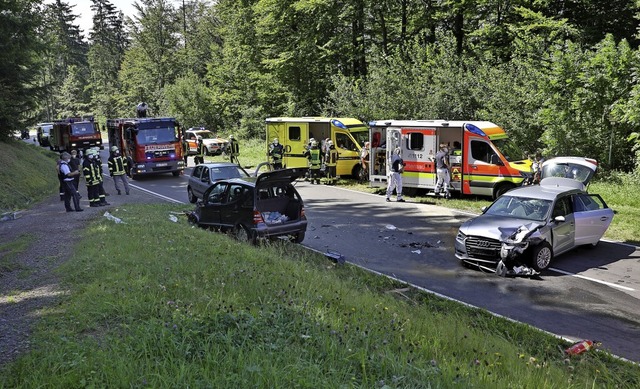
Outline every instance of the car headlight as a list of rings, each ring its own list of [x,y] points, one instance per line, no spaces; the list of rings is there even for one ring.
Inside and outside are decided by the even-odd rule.
[[[463,241],[466,239],[466,235],[465,234],[460,231],[462,230],[458,230],[457,237],[456,235],[456,240]]]

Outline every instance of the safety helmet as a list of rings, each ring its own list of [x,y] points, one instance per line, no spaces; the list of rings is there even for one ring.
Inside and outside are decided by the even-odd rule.
[[[202,141],[203,137],[202,139],[202,136],[198,135],[197,138],[198,141]]]
[[[326,143],[327,147],[329,147],[333,146],[333,142],[330,140],[329,139]]]
[[[279,140],[278,138],[274,138],[273,140],[273,144],[277,144],[275,145],[279,144]]]
[[[117,146],[116,147],[115,145],[111,147],[111,151],[114,152],[118,151],[119,150]]]
[[[400,155],[401,153],[401,149],[402,148],[399,147],[395,148],[394,152],[396,155]]]
[[[313,140],[311,143],[312,148],[313,147],[317,147],[317,141]]]
[[[230,139],[235,139],[234,135],[230,135],[229,138]]]

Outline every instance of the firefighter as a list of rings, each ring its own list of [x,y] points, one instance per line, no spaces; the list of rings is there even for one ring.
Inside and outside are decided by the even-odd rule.
[[[227,148],[230,159],[230,162],[235,163],[239,165],[239,159],[238,161],[239,151],[239,144],[237,139],[235,139],[234,135],[230,135],[229,139],[229,143]]]
[[[325,156],[322,152],[318,147],[318,143],[314,140],[311,144],[311,148],[305,151],[304,155],[309,161],[309,166],[310,180],[313,185],[314,181],[318,184],[320,184],[320,176],[321,162]]]
[[[99,197],[98,176],[94,162],[94,151],[90,149],[85,152],[85,158],[83,162],[83,173],[85,178],[85,182],[87,187],[87,193],[89,202],[91,207],[100,207],[99,203],[100,201]]]
[[[393,152],[391,157],[389,166],[391,167],[389,174],[388,180],[388,184],[386,194],[386,200],[388,203],[395,187],[397,197],[397,202],[406,202],[402,197],[402,171],[405,164],[403,160],[400,155],[402,150],[398,147]]]
[[[77,150],[73,149],[70,154],[71,158],[69,164],[69,166],[72,172],[77,170],[80,174],[74,175],[74,179],[73,181],[77,192],[81,199],[82,196],[81,196],[78,191],[79,185],[79,181],[81,174],[80,170],[81,170],[82,161],[78,154]]]
[[[92,163],[95,165],[96,172],[98,192],[99,205],[102,206],[111,205],[106,200],[107,193],[104,188],[104,178],[102,166],[102,162],[99,153],[99,149],[95,148],[93,150],[94,159],[93,157]]]
[[[269,154],[273,162],[273,166],[274,170],[278,170],[283,168],[282,161],[283,156],[284,152],[284,147],[279,142],[278,138],[274,138],[272,143],[270,146]]]
[[[108,167],[110,176],[113,178],[114,184],[116,190],[118,195],[121,195],[121,192],[118,181],[122,181],[125,191],[126,195],[130,195],[130,190],[128,181],[126,173],[127,169],[128,161],[120,155],[120,152],[117,146],[112,146],[111,150],[111,154],[108,160]]]
[[[336,167],[339,155],[338,151],[336,149],[331,140],[326,141],[325,163],[327,170],[327,178],[325,183],[331,185],[335,184],[336,174]]]
[[[205,148],[202,136],[198,136],[197,139],[198,144],[197,145],[197,153],[195,157],[194,158],[194,164],[197,165],[200,163],[204,163]]]
[[[182,144],[184,163],[185,167],[189,166],[188,165],[189,145],[187,139],[183,135],[182,140]]]
[[[81,175],[78,170],[72,171],[70,167],[71,155],[65,151],[62,155],[59,169],[63,184],[65,208],[67,212],[74,212],[72,211],[80,212],[84,210],[80,206],[79,200],[80,200],[77,190],[73,182],[75,176]],[[75,209],[71,209],[71,199],[73,199],[73,204]]]

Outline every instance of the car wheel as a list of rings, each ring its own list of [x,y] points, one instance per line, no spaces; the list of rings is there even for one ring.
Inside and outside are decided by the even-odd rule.
[[[243,226],[241,225],[236,225],[233,230],[233,236],[234,236],[236,240],[243,242],[247,242],[251,244],[255,244],[256,243],[256,239],[253,233]]]
[[[188,199],[190,203],[196,203],[197,201],[197,197],[194,195],[191,187],[188,187],[187,189],[188,195]]]
[[[173,171],[172,174],[174,177],[178,177],[180,175],[180,171]]]
[[[305,232],[298,232],[300,233],[295,234],[293,238],[293,242],[296,243],[300,243],[304,240],[305,236]]]
[[[551,246],[546,241],[533,248],[532,257],[532,266],[535,270],[539,271],[546,270],[549,266],[553,258],[553,254]]]

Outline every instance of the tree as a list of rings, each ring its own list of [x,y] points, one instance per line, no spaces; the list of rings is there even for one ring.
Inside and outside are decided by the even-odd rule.
[[[42,49],[42,43],[38,38],[36,28],[41,21],[36,7],[39,2],[28,0],[9,0],[0,3],[0,63],[0,140],[5,140],[13,136],[14,132],[20,130],[25,126],[24,122],[28,120],[34,120],[36,116],[34,112],[37,98],[43,94],[37,83],[37,76],[41,65],[39,53]]]

